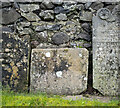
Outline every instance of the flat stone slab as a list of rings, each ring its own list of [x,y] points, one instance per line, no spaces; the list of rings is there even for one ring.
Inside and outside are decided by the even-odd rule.
[[[93,86],[94,88],[99,90],[103,95],[115,96],[120,95],[120,66],[119,62],[120,60],[120,40],[119,35],[120,37],[120,22],[118,22],[117,18],[118,17],[114,15],[110,12],[111,11],[105,8],[101,8],[103,9],[98,10],[97,15],[93,17]]]
[[[88,66],[88,50],[84,48],[61,48],[57,49],[33,49],[32,52],[32,57],[31,62],[32,60],[31,67],[31,76],[30,74],[31,80],[31,92],[37,92],[35,91],[45,92],[49,94],[57,94],[61,95],[66,94],[66,95],[71,94],[79,94],[87,88],[87,84]]]

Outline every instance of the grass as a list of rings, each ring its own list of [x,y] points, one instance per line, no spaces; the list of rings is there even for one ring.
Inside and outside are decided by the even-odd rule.
[[[5,90],[6,91],[2,91],[2,106],[117,106],[119,102],[118,100],[114,100],[107,103],[103,103],[95,100],[91,101],[82,99],[80,100],[73,101],[72,99],[68,100],[66,100],[62,99],[62,96],[53,95],[49,95],[42,93],[28,93],[30,94],[24,93],[16,93]]]

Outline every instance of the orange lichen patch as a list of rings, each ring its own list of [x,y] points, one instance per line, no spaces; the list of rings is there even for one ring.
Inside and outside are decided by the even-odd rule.
[[[13,66],[14,66],[14,62],[11,62],[10,65]]]
[[[17,74],[18,68],[15,66],[12,67],[13,73],[13,74],[16,78],[18,76],[18,72]]]
[[[12,73],[10,80],[14,79],[13,78],[13,75]]]
[[[9,72],[13,71],[9,68],[6,70]]]

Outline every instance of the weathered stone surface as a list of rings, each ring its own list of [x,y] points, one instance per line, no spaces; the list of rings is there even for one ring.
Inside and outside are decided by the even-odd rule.
[[[80,32],[81,27],[79,23],[75,20],[71,20],[73,21],[66,21],[65,25],[63,22],[63,24],[61,23],[63,25],[61,29],[60,30],[60,31],[65,32],[69,35],[70,39],[74,39]],[[65,21],[64,20],[64,22],[65,22]]]
[[[45,92],[49,94],[59,94],[61,95],[66,94],[64,95],[71,94],[79,94],[87,88],[87,84],[88,66],[88,51],[85,49],[75,49],[61,48],[59,49],[33,49],[32,51],[32,55],[31,74],[31,91],[34,92],[38,91],[43,92]]]
[[[92,21],[92,12],[84,11],[83,10],[80,14],[80,20],[85,21]]]
[[[57,15],[56,14],[56,19],[62,21],[68,20],[67,19],[67,18],[66,14],[61,13]]]
[[[30,28],[24,28],[20,30],[18,30],[18,31],[20,35],[26,35],[27,34],[28,35],[33,33],[33,30]]]
[[[23,12],[29,12],[34,11],[39,9],[39,5],[37,4],[20,4],[19,7],[20,5],[20,10]]]
[[[60,14],[61,13],[65,14],[69,12],[69,10],[67,9],[65,9],[61,6],[57,6],[56,8],[55,6],[54,13],[56,14]]]
[[[2,24],[9,24],[14,22],[19,18],[21,17],[19,13],[15,11],[17,10],[13,9],[9,9],[11,10],[6,9],[2,9],[1,8],[0,13],[2,13]]]
[[[16,26],[21,27],[29,27],[30,26],[30,22],[26,21],[22,21],[16,24],[18,25]]]
[[[39,16],[43,19],[46,20],[54,20],[54,11],[52,10],[47,10],[40,12]]]
[[[85,8],[88,9],[89,9],[90,5],[91,7],[92,2],[89,2],[85,3]]]
[[[83,46],[85,48],[91,48],[92,47],[91,43],[84,43]]]
[[[80,11],[84,9],[84,5],[82,4],[77,4],[76,9]]]
[[[47,31],[43,31],[45,32],[40,32],[36,34],[37,37],[39,42],[47,42],[48,38]]]
[[[13,5],[9,2],[3,2],[1,3],[0,4],[0,8],[3,8],[12,6]]]
[[[35,31],[40,32],[41,32],[45,30],[46,30],[46,25],[40,25],[36,27],[35,30]]]
[[[94,10],[100,10],[98,9],[103,8],[104,4],[101,2],[95,2],[91,4],[90,7],[91,8]]]
[[[41,20],[37,15],[32,12],[28,12],[30,13],[21,13],[21,15],[27,19],[29,21],[37,21],[37,22]]]
[[[46,2],[42,2],[40,5],[40,8],[43,9],[53,9],[54,7],[53,3],[52,2],[44,1]]]
[[[116,6],[115,6],[113,10],[112,11],[113,16],[114,15],[116,20],[119,22],[120,22],[120,13],[119,15],[120,11],[120,4]]]
[[[50,1],[54,3],[52,4],[58,5],[62,5],[63,1],[64,0],[58,0],[60,1],[56,0],[52,0]]]
[[[48,29],[46,30],[51,30],[52,31],[56,30],[57,31],[58,29],[59,31],[62,26],[61,24],[56,24],[52,23],[50,24],[48,23],[46,28]]]
[[[81,26],[85,31],[89,33],[90,31],[91,33],[91,27],[89,23],[83,23]]]
[[[119,35],[120,35],[119,31],[120,25],[119,25],[117,20],[115,21],[107,21],[112,17],[116,17],[114,16],[113,16],[109,10],[105,8],[103,8],[98,11],[96,16],[93,17],[93,87],[99,90],[102,94],[107,95],[115,96],[120,95],[120,75],[119,71],[120,67],[119,63],[120,59],[120,40]]]
[[[74,11],[75,10],[77,6],[76,7],[77,3],[75,2],[64,2],[63,6],[65,10],[66,9],[70,11]]]
[[[2,26],[2,32],[5,33],[10,33],[14,31],[9,27],[5,26]]]
[[[92,39],[90,35],[86,33],[81,33],[76,37],[76,41],[78,39],[83,39],[89,41]]]
[[[16,91],[27,91],[28,89],[28,77],[29,61],[29,41],[30,37],[28,36],[23,37],[25,38],[20,38],[16,35],[13,34],[3,33],[2,40],[3,38],[2,45],[2,60],[3,58],[2,65],[2,85],[4,86],[8,86],[12,89]]]
[[[116,5],[114,3],[113,5],[109,5],[105,7],[111,11],[113,10]]]
[[[69,41],[69,36],[66,34],[62,32],[57,32],[59,33],[55,33],[52,38],[53,43],[57,45],[63,44]]]

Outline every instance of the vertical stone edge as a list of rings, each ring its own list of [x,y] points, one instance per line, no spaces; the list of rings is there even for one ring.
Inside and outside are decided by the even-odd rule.
[[[96,61],[94,60],[95,56],[95,50],[93,50],[97,48],[95,48],[96,44],[95,41],[94,43],[96,29],[94,27],[96,26],[94,20],[96,20],[96,16],[94,15],[93,14],[92,23],[92,44],[93,56],[93,61]],[[94,83],[95,79],[94,75],[95,77],[94,73],[95,75],[94,69],[95,71],[94,66],[95,68],[95,62],[93,62],[93,86],[94,88]]]
[[[118,96],[120,101],[120,18],[118,22],[118,31],[119,31],[119,33],[118,33],[118,57],[119,59],[118,60],[119,60],[119,64],[118,64],[118,73],[119,75],[118,78],[119,78],[119,82],[118,82]],[[118,17],[119,18],[119,17]]]
[[[2,47],[2,25],[0,25],[0,107],[2,107],[2,64],[1,59],[2,59],[1,55]],[[0,11],[0,24],[2,21],[2,11]]]

